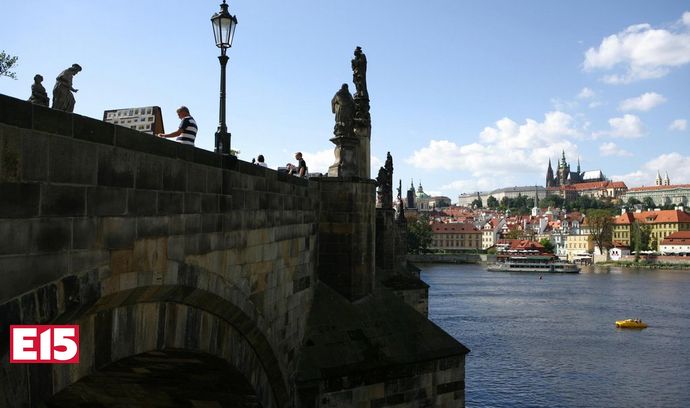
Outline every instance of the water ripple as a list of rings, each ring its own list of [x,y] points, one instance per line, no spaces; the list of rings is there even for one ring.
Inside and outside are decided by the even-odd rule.
[[[429,317],[472,350],[466,361],[466,406],[475,407],[690,407],[690,273],[675,271],[644,271],[620,269],[586,269],[579,275],[546,275],[541,280],[533,274],[510,274],[486,272],[482,267],[473,265],[427,265],[421,277],[430,284]],[[638,331],[615,329],[614,320],[638,316],[650,323],[649,329]]]

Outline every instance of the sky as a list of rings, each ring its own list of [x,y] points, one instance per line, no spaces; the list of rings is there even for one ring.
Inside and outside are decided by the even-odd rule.
[[[623,181],[630,187],[653,185],[658,170],[675,184],[690,182],[690,0],[584,0],[572,1],[534,0],[361,0],[339,1],[299,0],[232,0],[228,4],[238,23],[227,69],[227,124],[240,159],[248,161],[262,153],[272,169],[294,161],[294,152],[302,151],[311,172],[325,172],[334,161],[332,97],[344,82],[354,91],[350,62],[356,46],[361,46],[368,59],[367,81],[372,113],[372,177],[389,152],[393,156],[395,185],[401,178],[404,188],[421,183],[427,194],[448,196],[455,202],[459,194],[513,186],[544,185],[549,158],[555,167],[563,150],[574,171],[579,156],[582,170],[601,170],[610,180]],[[0,16],[0,50],[19,57],[16,80],[0,77],[0,93],[27,100],[35,73],[42,74],[51,100],[55,76],[75,62],[84,68],[74,79],[77,114],[102,119],[104,110],[155,105],[162,107],[166,133],[174,131],[179,123],[174,109],[187,105],[199,126],[196,146],[212,151],[218,119],[220,70],[209,17],[219,9],[220,1],[122,1],[64,0],[41,2],[5,1]]]

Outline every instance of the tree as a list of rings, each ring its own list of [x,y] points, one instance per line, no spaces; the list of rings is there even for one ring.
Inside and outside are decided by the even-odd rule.
[[[612,244],[613,218],[607,210],[592,210],[587,217],[587,223],[590,229],[590,236],[602,254],[604,254],[604,250],[610,248]]]
[[[627,201],[627,206],[632,207],[636,206],[634,205],[642,204],[642,202],[634,197],[630,197]]]
[[[471,203],[472,207],[477,208],[482,208],[483,206],[483,204],[481,198],[477,198]]]
[[[558,195],[547,195],[546,197],[540,200],[540,205],[543,207],[561,208],[563,206],[564,202],[563,198]]]
[[[0,54],[0,77],[5,76],[10,77],[8,78],[16,79],[16,72],[10,71],[18,60],[18,56],[13,56],[6,54],[4,50]]]
[[[654,201],[651,197],[647,196],[643,198],[643,204],[647,209],[651,209],[655,208],[656,205]]]
[[[639,252],[649,250],[650,248],[651,226],[647,224],[642,224],[635,220],[632,225],[632,240],[631,245],[637,253],[636,258],[637,260],[639,257]]]
[[[545,252],[550,253],[554,253],[555,246],[551,243],[550,239],[546,238],[542,238],[540,241],[540,243],[544,248]]]
[[[524,237],[524,235],[523,231],[518,228],[517,226],[512,226],[506,234],[506,238],[509,239],[519,239]]]
[[[495,209],[499,207],[499,203],[497,199],[494,196],[490,195],[487,199],[487,206],[491,209]]]
[[[408,252],[413,253],[426,252],[428,247],[432,241],[432,229],[427,215],[423,214],[414,222],[408,224],[407,234],[408,242]]]

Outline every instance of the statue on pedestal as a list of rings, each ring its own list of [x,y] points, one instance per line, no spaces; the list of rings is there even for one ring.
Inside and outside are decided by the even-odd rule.
[[[334,96],[331,101],[332,111],[335,115],[335,121],[334,134],[337,136],[352,136],[355,108],[354,101],[349,91],[347,84],[342,84],[341,88]]]
[[[366,98],[368,99],[368,93],[366,83],[366,78],[367,62],[366,55],[362,51],[361,47],[357,46],[354,52],[354,57],[351,62],[353,73],[353,82],[356,86],[356,90],[355,97]]]
[[[34,83],[31,87],[31,95],[28,101],[34,104],[49,107],[49,98],[45,89],[42,84],[43,78],[40,74],[36,74],[34,78]]]
[[[367,61],[366,56],[362,51],[361,47],[357,46],[354,52],[355,57],[352,59],[351,64],[353,72],[353,81],[356,88],[356,92],[354,97],[355,107],[355,128],[366,128],[370,126],[370,116],[369,112],[370,106],[366,80],[367,66]]]
[[[377,183],[377,196],[380,208],[389,209],[393,208],[392,189],[392,180],[393,170],[392,157],[388,151],[386,162],[384,166],[380,168],[376,179]]]
[[[56,83],[53,90],[53,107],[51,108],[68,112],[73,112],[76,100],[71,92],[78,92],[78,90],[73,87],[73,77],[82,70],[81,66],[75,63],[70,67],[60,73],[56,79]]]

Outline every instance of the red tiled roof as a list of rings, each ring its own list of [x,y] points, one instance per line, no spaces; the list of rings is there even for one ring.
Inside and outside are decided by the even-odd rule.
[[[627,191],[630,192],[636,192],[653,191],[669,189],[684,188],[690,188],[690,184],[681,184],[677,185],[657,186],[646,186],[631,188]]]
[[[674,233],[673,233],[666,237],[661,243],[663,245],[690,245],[690,231],[679,231]]]
[[[630,224],[635,220],[644,223],[669,223],[690,222],[690,214],[684,212],[679,210],[661,210],[659,211],[646,211],[631,213],[626,213],[619,216],[614,219],[614,224]]]
[[[600,190],[613,188],[614,189],[628,189],[625,183],[621,181],[600,181],[598,182],[592,182],[572,184],[563,186],[546,188],[547,190],[552,191],[566,190],[571,191]]]

